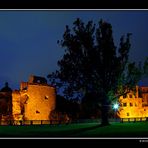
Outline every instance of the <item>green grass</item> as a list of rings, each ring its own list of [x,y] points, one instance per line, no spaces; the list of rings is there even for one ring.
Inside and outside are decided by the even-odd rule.
[[[15,126],[0,126],[0,137],[79,137],[92,137],[92,138],[96,137],[100,138],[113,137],[138,137],[148,137],[148,122],[125,123],[116,123],[114,122],[110,124],[112,125],[102,127],[98,125],[100,124],[98,123],[78,123],[66,125],[43,125]]]

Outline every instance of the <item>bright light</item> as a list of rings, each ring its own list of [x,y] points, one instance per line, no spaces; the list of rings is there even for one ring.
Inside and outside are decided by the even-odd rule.
[[[117,103],[116,102],[113,106],[113,109],[117,110],[119,108],[119,104]]]

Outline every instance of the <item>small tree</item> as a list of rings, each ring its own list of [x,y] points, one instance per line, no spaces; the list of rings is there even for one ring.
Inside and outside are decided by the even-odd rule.
[[[142,67],[134,62],[129,62],[129,51],[131,46],[130,42],[130,38],[131,34],[129,32],[126,36],[122,36],[120,40],[120,45],[118,50],[114,44],[111,24],[102,20],[101,19],[97,25],[92,22],[94,21],[88,21],[85,25],[83,21],[78,18],[73,24],[73,28],[71,30],[67,24],[66,29],[63,35],[63,40],[57,42],[61,47],[65,49],[65,53],[62,59],[58,61],[58,65],[60,69],[53,73],[48,75],[50,81],[60,87],[64,85],[64,94],[68,97],[73,97],[76,93],[84,96],[90,93],[94,93],[96,98],[94,100],[98,100],[94,103],[101,103],[102,121],[102,125],[109,125],[108,117],[108,113],[112,98],[118,98],[114,95],[122,95],[132,89],[133,89],[140,79],[144,71]]]

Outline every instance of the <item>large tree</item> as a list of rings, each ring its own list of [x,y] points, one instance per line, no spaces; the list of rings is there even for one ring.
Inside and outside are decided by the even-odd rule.
[[[94,93],[95,95],[95,103],[101,103],[101,113],[102,125],[109,125],[108,117],[108,113],[111,103],[111,99],[116,98],[115,95],[121,95],[128,92],[129,90],[133,89],[140,79],[143,72],[143,68],[139,65],[137,66],[135,62],[129,62],[129,51],[131,46],[130,41],[130,32],[125,36],[121,36],[120,43],[119,47],[117,48],[114,43],[113,37],[112,26],[110,23],[106,22],[101,19],[97,24],[94,24],[93,21],[89,21],[85,24],[81,19],[78,18],[74,21],[72,30],[67,24],[63,35],[63,39],[57,42],[61,47],[65,49],[65,53],[63,56],[63,58],[58,61],[59,70],[48,75],[48,77],[53,84],[57,84],[55,85],[64,88],[64,92],[67,97],[71,97],[79,95],[84,96],[90,93]]]

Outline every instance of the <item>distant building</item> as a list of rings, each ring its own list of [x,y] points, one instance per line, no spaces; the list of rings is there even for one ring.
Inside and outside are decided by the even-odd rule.
[[[6,82],[4,87],[0,90],[0,121],[1,121],[5,120],[4,121],[8,119],[8,117],[9,119],[12,113],[12,89],[9,87],[7,82]]]
[[[124,119],[125,120],[131,119],[136,120],[134,119],[139,120],[140,120],[140,118],[144,120],[148,117],[148,87],[138,87],[137,85],[136,90],[136,92],[132,92],[132,91],[125,95],[120,97],[119,100],[119,102],[120,106],[118,111],[117,114],[119,117],[120,118]]]
[[[50,86],[47,84],[47,80],[45,78],[36,76],[30,76],[29,81],[27,82],[21,82],[20,86],[20,90],[16,90],[12,91],[5,91],[7,90],[3,88],[0,93],[0,100],[1,102],[3,99],[3,104],[5,102],[5,115],[4,113],[4,109],[1,113],[1,123],[3,123],[8,124],[5,122],[14,122],[11,124],[21,124],[22,120],[24,124],[30,124],[30,120],[33,124],[46,124],[50,119],[50,115],[51,111],[55,109],[56,101],[56,93],[55,88]],[[9,101],[5,101],[4,100],[6,100],[7,97]]]

